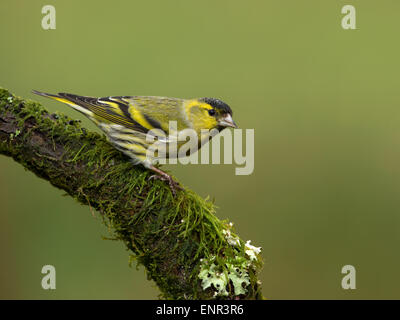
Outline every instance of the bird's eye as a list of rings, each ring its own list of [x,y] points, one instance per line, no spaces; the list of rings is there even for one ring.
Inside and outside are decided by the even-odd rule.
[[[208,109],[208,112],[210,116],[214,116],[216,112],[215,111],[214,109],[210,109],[209,111]]]

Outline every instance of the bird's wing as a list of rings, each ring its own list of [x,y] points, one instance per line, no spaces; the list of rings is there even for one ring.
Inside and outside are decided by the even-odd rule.
[[[56,95],[35,91],[33,93],[43,96],[48,97],[67,104],[84,114],[97,123],[106,122],[119,125],[137,131],[144,133],[147,133],[153,126],[143,119],[137,111],[136,113],[134,106],[129,104],[130,103],[123,98],[129,98],[120,96],[99,98],[75,95],[76,94],[60,93]]]
[[[123,100],[128,102],[136,116],[136,113],[142,117],[143,123],[148,123],[152,128],[159,129],[166,133],[170,134],[170,124],[173,128],[176,124],[176,130],[180,131],[181,130],[186,129],[191,126],[185,112],[184,106],[186,100],[178,98],[147,96],[134,96],[132,97],[122,97]],[[172,121],[176,123],[169,123]]]

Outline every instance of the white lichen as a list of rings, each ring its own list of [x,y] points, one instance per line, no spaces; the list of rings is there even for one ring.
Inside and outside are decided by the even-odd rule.
[[[225,237],[225,238],[230,245],[234,246],[238,246],[240,245],[240,241],[238,237],[231,234],[230,230],[226,229],[222,231]]]
[[[232,246],[232,250],[239,252],[244,249],[245,256],[241,256],[237,255],[225,258],[225,261],[223,265],[214,262],[216,256],[213,256],[209,259],[200,259],[201,265],[198,277],[201,279],[201,283],[203,290],[209,289],[210,288],[214,290],[214,296],[228,296],[233,287],[233,291],[235,296],[247,294],[247,288],[250,284],[249,269],[255,267],[258,260],[258,256],[261,251],[261,247],[256,247],[252,245],[250,240],[245,243],[243,249],[243,243],[231,230],[233,227],[233,222],[225,224],[226,228],[222,232],[228,244]]]
[[[203,258],[200,272],[198,276],[201,280],[201,283],[203,290],[210,288],[215,289],[214,296],[228,296],[229,294],[227,287],[230,281],[232,283],[235,295],[246,294],[247,290],[246,288],[250,283],[249,272],[248,274],[249,261],[236,256],[234,260],[225,264],[227,269],[226,272],[221,272],[215,263],[211,263],[204,259]]]
[[[248,291],[245,289],[250,283],[250,279],[247,271],[243,271],[243,269],[239,268],[236,267],[232,265],[228,265],[229,269],[228,276],[231,281],[232,281],[234,287],[234,291],[235,295],[245,294]]]
[[[261,247],[256,247],[250,244],[251,240],[248,240],[245,245],[245,252],[249,257],[251,261],[257,260],[257,257],[261,251]]]
[[[216,272],[216,266],[213,262],[210,266],[203,265],[201,270],[198,276],[202,281],[202,287],[204,291],[211,286],[215,290],[214,296],[227,296],[228,294],[226,287],[228,283],[227,277],[224,273],[220,273]]]

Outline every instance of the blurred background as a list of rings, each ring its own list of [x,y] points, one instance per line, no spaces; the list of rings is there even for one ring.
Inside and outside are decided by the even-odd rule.
[[[60,111],[82,121],[84,126],[96,130],[91,122],[65,105],[32,95],[32,89],[50,92],[66,92],[94,96],[123,95],[155,95],[187,98],[208,96],[223,99],[233,108],[235,121],[243,128],[255,128],[255,170],[251,176],[235,176],[235,165],[171,165],[167,168],[184,184],[202,195],[214,197],[219,208],[218,217],[233,221],[239,236],[262,248],[265,265],[260,275],[264,296],[273,299],[400,299],[400,255],[398,247],[400,239],[400,97],[399,93],[400,47],[398,39],[400,3],[394,0],[332,1],[305,0],[193,1],[176,0],[122,1],[2,0],[0,4],[0,85],[17,95],[39,101],[51,112]],[[155,285],[146,279],[144,268],[128,267],[128,253],[122,243],[101,239],[109,234],[98,217],[93,217],[88,206],[81,205],[5,156],[0,157],[0,298],[31,299],[155,299],[159,292]],[[57,290],[44,291],[41,286],[41,267],[47,264],[55,265],[57,274]],[[357,30],[343,30],[341,8],[348,3],[356,7]],[[349,264],[357,268],[356,290],[341,289],[342,267]],[[56,8],[56,30],[43,30],[41,8],[49,3]]]

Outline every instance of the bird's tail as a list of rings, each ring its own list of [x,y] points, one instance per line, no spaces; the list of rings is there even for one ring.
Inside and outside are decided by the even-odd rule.
[[[32,89],[32,93],[45,97],[53,99],[63,103],[67,104],[78,111],[79,111],[88,116],[92,116],[93,113],[87,109],[82,107],[82,106],[77,104],[72,98],[68,98],[68,94],[51,94],[38,91]],[[71,95],[71,97],[73,96],[75,95]]]

